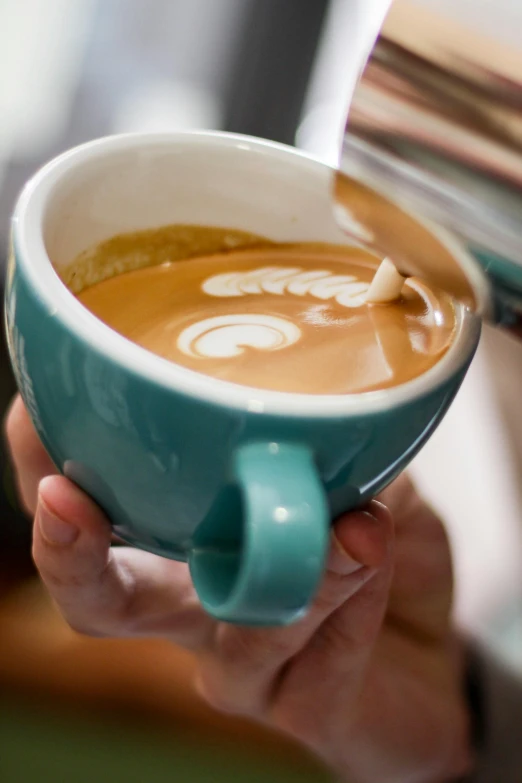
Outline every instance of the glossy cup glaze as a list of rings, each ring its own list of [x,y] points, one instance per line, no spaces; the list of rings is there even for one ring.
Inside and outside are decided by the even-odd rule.
[[[424,375],[395,389],[348,396],[314,396],[261,391],[213,379],[166,362],[115,333],[86,310],[64,286],[52,267],[69,263],[83,250],[115,234],[176,223],[188,223],[234,227],[280,241],[347,241],[336,224],[330,207],[331,169],[290,148],[245,137],[216,133],[112,136],[72,150],[41,169],[22,192],[14,216],[6,302],[8,343],[19,388],[38,432],[58,468],[95,498],[111,519],[115,532],[129,543],[170,558],[188,560],[196,589],[205,608],[220,620],[252,624],[283,624],[298,618],[307,608],[322,576],[331,517],[365,503],[403,469],[439,423],[459,387],[479,340],[479,319],[460,307],[456,340],[442,360]]]

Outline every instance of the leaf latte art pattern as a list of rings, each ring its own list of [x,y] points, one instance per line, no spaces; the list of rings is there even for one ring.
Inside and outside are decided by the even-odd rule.
[[[180,334],[177,340],[177,346],[185,355],[200,358],[227,358],[241,355],[247,347],[262,351],[276,351],[295,343],[301,338],[301,331],[297,325],[284,318],[268,315],[252,313],[253,314],[232,314],[213,317],[195,323],[185,328]]]
[[[298,296],[310,295],[320,300],[334,299],[342,306],[349,308],[358,307],[365,304],[369,283],[360,281],[353,275],[338,275],[326,270],[304,270],[298,267],[287,268],[279,267],[264,267],[246,272],[236,272],[219,274],[206,279],[202,284],[202,290],[210,296],[219,297],[239,297],[251,294],[258,295],[263,293],[280,295],[287,294]]]

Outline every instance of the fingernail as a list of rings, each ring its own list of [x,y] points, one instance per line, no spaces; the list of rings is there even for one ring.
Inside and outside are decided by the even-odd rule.
[[[341,575],[349,575],[356,572],[363,567],[363,565],[351,557],[351,555],[346,551],[337,537],[334,530],[332,537],[333,543],[330,554],[328,568],[332,571]]]
[[[69,546],[78,538],[79,532],[78,528],[72,524],[63,520],[56,515],[44,504],[40,501],[38,512],[38,522],[40,531],[44,539],[51,545],[65,546]]]

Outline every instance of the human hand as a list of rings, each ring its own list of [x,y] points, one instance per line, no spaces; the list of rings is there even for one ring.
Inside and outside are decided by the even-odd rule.
[[[325,577],[307,617],[287,628],[246,628],[216,622],[201,610],[185,565],[127,547],[111,548],[111,528],[103,513],[78,487],[56,473],[34,430],[21,401],[17,397],[7,418],[7,433],[23,504],[35,516],[33,554],[43,580],[70,625],[80,632],[98,636],[161,636],[192,650],[198,662],[198,687],[203,696],[218,709],[246,715],[289,733],[322,756],[344,779],[353,783],[444,783],[465,774],[471,766],[468,713],[463,693],[462,651],[451,627],[452,575],[449,548],[442,524],[419,497],[409,479],[402,476],[365,510],[343,515],[335,524]]]

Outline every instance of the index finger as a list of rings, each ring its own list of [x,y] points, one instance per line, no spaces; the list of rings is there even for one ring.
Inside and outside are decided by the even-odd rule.
[[[16,481],[21,502],[24,508],[30,515],[34,514],[37,504],[38,486],[42,478],[58,473],[56,469],[39,438],[20,396],[17,395],[11,405],[5,421],[5,431],[15,472]]]
[[[215,623],[200,607],[191,583],[187,565],[128,547],[110,548],[111,532],[109,521],[98,506],[74,484],[64,477],[53,477],[43,480],[39,489],[39,504],[36,512],[33,539],[33,556],[43,581],[69,624],[79,632],[97,636],[142,637],[165,637],[187,648],[196,649],[208,643],[214,633]]]

